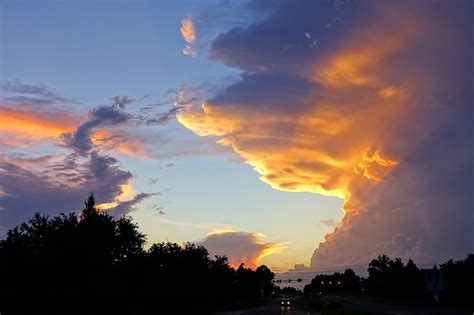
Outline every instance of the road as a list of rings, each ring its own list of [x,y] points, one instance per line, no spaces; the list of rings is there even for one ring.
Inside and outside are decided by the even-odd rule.
[[[323,297],[328,302],[339,302],[344,309],[360,310],[369,312],[375,315],[465,315],[470,315],[474,314],[472,311],[456,309],[458,310],[451,309],[445,306],[423,306],[396,304],[385,304],[374,302],[370,297],[350,295],[334,295],[328,294]],[[320,313],[316,311],[310,311],[302,309],[298,307],[288,308],[282,308],[280,305],[280,301],[276,301],[266,306],[245,310],[218,313],[217,315],[262,315],[266,314],[275,315],[319,315]]]
[[[280,306],[280,301],[276,301],[269,305],[251,309],[238,311],[226,312],[219,313],[216,315],[267,315],[265,314],[274,315],[318,315],[321,313],[314,311],[310,312],[296,307],[285,308]]]

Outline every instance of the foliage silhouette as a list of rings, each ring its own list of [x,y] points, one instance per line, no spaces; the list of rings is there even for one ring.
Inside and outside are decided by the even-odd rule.
[[[440,269],[444,277],[445,292],[441,292],[441,298],[458,303],[464,303],[468,302],[474,309],[474,303],[472,299],[472,287],[474,283],[474,254],[471,253],[463,260],[456,261],[450,260],[440,266]]]
[[[53,218],[37,213],[27,221],[8,231],[6,240],[0,241],[0,314],[37,314],[41,313],[100,314],[115,312],[122,314],[140,314],[185,312],[190,313],[211,313],[216,310],[239,308],[257,305],[262,298],[271,296],[276,289],[273,284],[274,274],[267,266],[261,266],[254,270],[246,268],[243,264],[236,270],[230,267],[226,256],[218,256],[211,258],[204,247],[189,243],[182,245],[168,242],[153,244],[145,250],[146,237],[130,217],[115,218],[106,213],[97,211],[94,197],[91,193],[80,214],[61,214]],[[425,271],[418,268],[411,259],[404,265],[400,258],[391,259],[384,254],[370,262],[368,279],[361,279],[350,269],[330,275],[318,275],[304,289],[305,293],[320,292],[361,292],[362,284],[368,294],[417,299],[427,296]],[[471,287],[474,282],[474,254],[469,254],[466,259],[458,261],[450,260],[439,267],[444,277],[445,288],[440,294],[441,301],[469,304]]]
[[[360,292],[361,288],[361,278],[355,274],[353,270],[349,268],[342,273],[336,272],[331,275],[321,274],[312,279],[311,283],[305,286],[304,291],[306,293],[333,292],[347,292],[356,293]]]
[[[386,254],[370,261],[368,270],[369,276],[365,284],[366,289],[369,294],[380,295],[388,295],[398,297],[404,297],[415,298],[424,296],[426,291],[425,275],[423,271],[416,266],[414,262],[410,259],[406,265],[403,264],[400,258],[396,258],[392,261]]]
[[[380,256],[370,262],[368,268],[369,277],[365,279],[359,278],[352,269],[346,269],[344,273],[336,272],[332,275],[322,274],[316,276],[304,289],[304,294],[324,293],[328,292],[333,293],[349,292],[356,293],[365,293],[374,296],[402,299],[406,301],[410,300],[419,302],[421,300],[435,302],[434,295],[436,293],[436,303],[440,302],[455,305],[473,306],[471,293],[474,280],[474,254],[468,254],[464,260],[456,261],[450,260],[440,266],[439,270],[444,280],[444,285],[438,293],[429,291],[427,285],[427,279],[430,270],[419,269],[410,258],[405,266],[400,258],[391,259],[385,255]]]
[[[139,314],[175,312],[210,312],[214,310],[253,305],[272,291],[274,274],[264,265],[253,271],[242,266],[237,271],[231,268],[226,257],[220,255],[211,260],[205,247],[192,244],[158,243],[145,250],[146,237],[138,231],[138,226],[128,217],[115,218],[96,209],[92,193],[80,214],[62,214],[52,218],[36,213],[32,218],[9,231],[6,239],[0,242],[0,310],[1,314],[18,313],[24,314],[41,312],[58,313],[100,314],[114,312],[122,314]],[[16,301],[21,296],[21,302]]]

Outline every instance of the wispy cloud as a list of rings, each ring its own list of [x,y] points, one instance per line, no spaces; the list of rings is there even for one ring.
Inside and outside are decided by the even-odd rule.
[[[336,221],[338,220],[330,219],[324,219],[320,220],[320,223],[327,226],[331,227],[335,228],[334,227],[338,226],[340,222]]]
[[[187,43],[185,47],[182,52],[186,55],[191,55],[189,56],[196,57],[197,55],[197,51],[195,46],[196,38],[196,31],[195,26],[192,20],[190,15],[188,15],[181,20],[181,24],[180,31],[183,38]]]
[[[21,100],[21,97],[25,97],[24,95],[31,95],[39,97],[46,102],[51,103],[78,103],[75,100],[61,96],[51,90],[48,86],[44,85],[33,85],[25,83],[19,80],[14,80],[12,81],[7,81],[0,85],[0,89],[5,92],[13,93],[22,95],[18,100]],[[12,97],[12,100],[16,99],[16,97]]]
[[[183,221],[176,221],[167,219],[163,219],[161,218],[159,219],[155,219],[156,221],[167,224],[185,227],[190,227],[194,228],[207,230],[211,231],[226,230],[232,230],[233,226],[228,224],[220,223],[198,223]]]

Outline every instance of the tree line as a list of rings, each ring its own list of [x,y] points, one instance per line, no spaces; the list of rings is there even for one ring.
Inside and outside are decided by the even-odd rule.
[[[264,298],[272,294],[274,273],[263,265],[254,270],[241,266],[236,270],[230,267],[226,256],[218,256],[211,258],[204,247],[195,244],[157,243],[145,250],[146,236],[139,232],[137,224],[129,217],[115,218],[96,209],[94,195],[90,195],[81,214],[64,214],[51,218],[37,213],[27,221],[8,231],[6,239],[0,242],[0,314],[50,314],[57,313],[80,314],[99,314],[115,312],[122,314],[151,314],[173,312],[211,313],[216,310],[239,308],[255,305]]]
[[[115,218],[104,212],[98,212],[91,194],[80,213],[63,214],[51,218],[37,213],[27,221],[8,231],[6,239],[0,242],[0,314],[99,314],[115,312],[120,314],[209,313],[219,310],[236,309],[254,306],[280,290],[273,284],[274,274],[268,267],[261,266],[253,270],[242,265],[236,270],[230,267],[226,256],[210,257],[206,249],[196,244],[156,243],[145,249],[146,237],[130,217]],[[306,294],[325,292],[344,292],[414,299],[431,297],[432,293],[427,286],[428,279],[434,273],[418,268],[411,259],[405,265],[400,258],[391,259],[384,254],[369,262],[367,278],[361,278],[351,269],[329,275],[318,275],[303,289]],[[469,254],[464,260],[456,261],[450,260],[435,269],[443,278],[442,290],[437,293],[441,301],[469,304],[474,280],[474,254]]]
[[[368,266],[368,278],[358,277],[352,269],[347,269],[342,273],[337,272],[330,275],[321,274],[312,279],[311,283],[305,286],[304,293],[309,294],[329,292],[365,294],[374,296],[396,298],[407,300],[428,300],[445,303],[472,305],[472,287],[474,283],[474,254],[468,254],[466,258],[458,261],[449,260],[438,267],[436,266],[430,269],[420,269],[410,258],[405,265],[400,258],[390,259],[387,255],[382,255],[371,261]]]

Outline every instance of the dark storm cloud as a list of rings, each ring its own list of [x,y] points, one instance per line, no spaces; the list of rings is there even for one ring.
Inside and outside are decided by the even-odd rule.
[[[89,112],[89,120],[78,127],[75,132],[63,134],[63,139],[66,145],[72,148],[78,153],[83,155],[88,153],[94,146],[92,140],[93,133],[97,128],[111,126],[117,127],[119,125],[124,124],[130,121],[132,117],[130,114],[123,112],[117,105],[103,105],[95,108]]]
[[[265,10],[266,17],[246,27],[234,27],[218,36],[212,45],[211,58],[243,71],[240,79],[197,106],[185,106],[178,114],[178,121],[201,136],[218,136],[221,143],[232,148],[262,175],[262,180],[278,189],[290,191],[308,191],[344,198],[345,218],[315,251],[312,262],[314,268],[367,263],[373,257],[383,253],[430,262],[464,257],[467,252],[474,250],[472,226],[474,222],[472,201],[474,160],[472,155],[474,144],[472,127],[473,113],[472,57],[473,53],[471,6],[469,1],[440,2],[312,1],[251,1],[252,10]]]
[[[466,106],[466,110],[458,113],[438,131],[432,135],[383,182],[373,190],[365,193],[368,201],[363,213],[353,217],[346,228],[338,229],[315,251],[312,261],[312,267],[321,267],[330,265],[337,261],[337,266],[358,264],[365,259],[377,256],[381,253],[388,253],[393,256],[412,258],[419,262],[430,264],[447,260],[453,257],[462,258],[466,253],[474,251],[474,234],[472,227],[474,220],[474,204],[470,196],[474,190],[474,138],[474,128],[470,122],[474,117],[473,106]]]
[[[102,156],[93,151],[87,161],[80,162],[75,159],[63,161],[51,161],[51,158],[45,159],[38,158],[29,160],[11,159],[10,161],[0,156],[0,185],[6,194],[0,198],[0,226],[11,227],[18,224],[37,211],[50,215],[55,215],[61,212],[68,212],[80,210],[83,202],[90,192],[94,192],[98,203],[111,201],[122,192],[120,185],[127,184],[132,177],[131,173],[120,168],[116,159],[108,156]],[[131,209],[125,204],[120,209],[122,215]],[[66,179],[70,180],[69,184]]]
[[[114,149],[129,142],[135,147],[136,151],[140,151],[138,147],[143,147],[144,143],[139,141],[135,141],[133,136],[124,131],[129,127],[164,125],[173,119],[180,108],[179,106],[170,106],[170,108],[164,108],[151,100],[152,103],[141,108],[138,113],[126,111],[126,106],[139,102],[127,96],[117,96],[110,99],[111,105],[101,105],[90,110],[88,120],[81,124],[75,131],[62,134],[63,145],[72,149],[79,155],[86,155],[97,146],[107,150]],[[139,98],[142,101],[151,97]],[[103,132],[97,135],[96,132]]]
[[[93,151],[90,155],[90,159],[85,163],[86,171],[84,176],[88,182],[94,182],[98,183],[102,186],[106,196],[117,195],[121,192],[119,186],[128,182],[133,176],[129,171],[125,171],[118,167],[118,160],[110,156],[105,155],[101,155]]]
[[[342,19],[350,19],[354,15],[347,15],[350,9],[352,14],[355,10],[369,14],[367,8],[363,8],[361,3],[356,4],[351,1],[340,1],[335,5],[334,1],[288,1],[250,1],[250,6],[257,11],[271,12],[267,18],[252,24],[247,27],[235,27],[217,37],[212,46],[211,55],[213,59],[220,60],[228,65],[252,72],[265,71],[276,69],[280,71],[286,68],[301,67],[309,57],[314,56],[315,50],[314,40],[327,41],[333,36],[338,36],[339,30],[338,25]],[[291,58],[293,62],[287,62]],[[328,29],[332,30],[328,34]]]
[[[298,107],[304,104],[301,102],[297,102],[297,100],[309,96],[309,92],[317,90],[313,83],[302,77],[290,77],[282,73],[257,73],[255,74],[243,73],[238,81],[216,95],[210,102],[215,105],[222,105],[229,104],[241,106],[271,106],[276,108],[285,109],[289,111],[299,111]],[[250,94],[254,97],[249,97]]]

